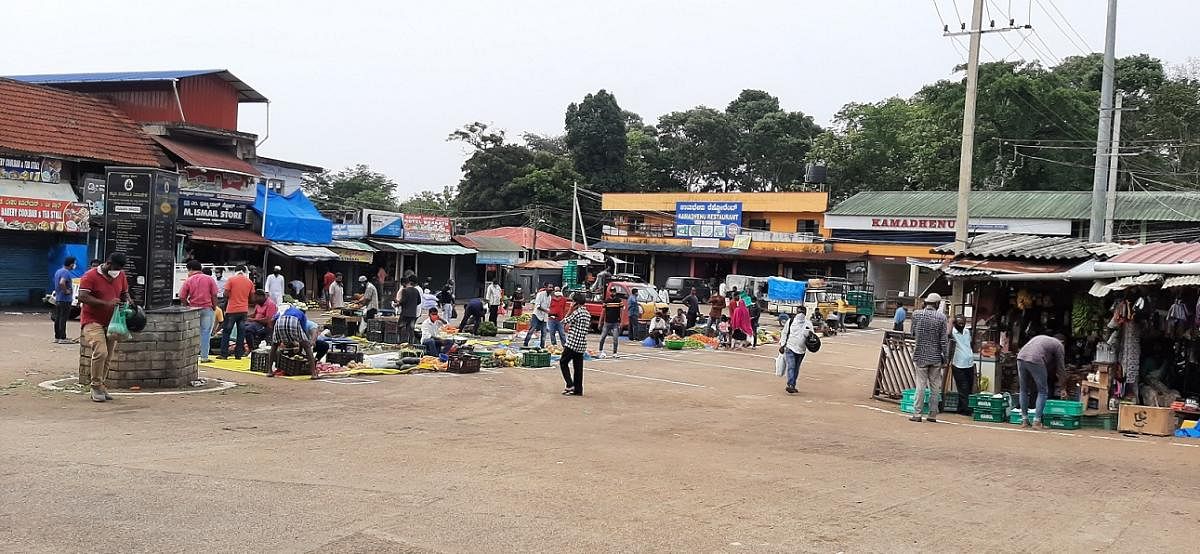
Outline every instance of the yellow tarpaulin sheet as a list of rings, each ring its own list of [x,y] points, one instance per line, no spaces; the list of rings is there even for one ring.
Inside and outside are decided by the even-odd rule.
[[[208,363],[200,364],[200,367],[230,371],[254,375],[265,378],[267,374],[250,371],[251,360],[247,357],[240,360],[232,359],[222,360],[214,359]],[[356,375],[395,375],[403,373],[396,369],[378,368],[367,368],[363,369],[348,370],[340,372],[322,374],[322,377],[336,377]],[[294,380],[312,380],[310,375],[285,376],[284,378]]]

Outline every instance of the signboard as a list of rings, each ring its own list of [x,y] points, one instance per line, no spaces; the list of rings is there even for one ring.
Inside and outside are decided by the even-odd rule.
[[[450,217],[415,214],[403,214],[404,238],[411,241],[446,242],[451,241],[452,231]]]
[[[378,210],[363,209],[363,221],[365,222],[367,235],[381,237],[404,238],[404,231],[403,214]]]
[[[338,255],[341,260],[349,262],[372,264],[374,257],[374,252],[358,250],[332,247],[328,247],[328,249]]]
[[[180,187],[182,193],[194,197],[216,198],[253,203],[256,197],[257,183],[254,178],[244,175],[211,170],[202,170],[191,168],[185,170]]]
[[[720,246],[719,239],[715,238],[691,238],[691,246],[695,248],[719,248]]]
[[[734,238],[732,247],[737,249],[748,250],[751,244],[752,237],[749,235],[738,235]]]
[[[0,158],[0,178],[27,181],[50,183],[60,183],[62,168],[62,161],[57,159],[28,157],[5,156]]]
[[[244,227],[247,222],[247,211],[249,204],[236,201],[186,196],[181,196],[179,200],[179,209],[178,222],[182,224],[216,227]]]
[[[90,229],[88,208],[84,204],[67,201],[0,196],[0,229],[51,232],[87,233]]]
[[[939,217],[902,217],[826,215],[824,227],[831,229],[944,233],[949,234],[954,232],[956,224],[955,218]],[[1071,235],[1071,221],[1067,219],[1032,219],[972,218],[969,223],[969,230],[973,232],[1002,232],[1047,235]]]
[[[675,218],[675,236],[682,238],[696,237],[724,239],[733,239],[739,234],[742,214],[742,202],[705,202],[701,201],[693,202],[681,201],[676,203]]]
[[[106,184],[103,178],[89,176],[82,179],[82,188],[83,192],[82,197],[83,203],[88,207],[91,217],[99,218],[104,216],[105,210],[105,198]]]
[[[336,240],[349,239],[356,239],[366,237],[366,226],[361,224],[333,224],[332,229],[332,238]]]
[[[143,168],[110,168],[106,177],[105,234],[105,253],[122,252],[128,257],[125,269],[130,286],[130,294],[136,303],[147,308],[165,307],[171,304],[173,295],[178,195],[178,174]]]
[[[490,266],[501,265],[514,265],[519,263],[519,253],[515,252],[485,252],[481,251],[476,254],[476,261],[477,265],[486,265]]]

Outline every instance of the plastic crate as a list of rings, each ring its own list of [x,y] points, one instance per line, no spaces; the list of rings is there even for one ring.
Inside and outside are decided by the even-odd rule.
[[[1005,423],[1007,416],[1007,409],[976,408],[973,412],[972,417],[973,420],[978,422]]]
[[[1080,416],[1068,416],[1052,415],[1044,418],[1044,422],[1047,427],[1055,429],[1072,430],[1078,430],[1081,426]]]
[[[990,393],[979,393],[970,396],[969,405],[972,409],[991,410],[1005,410],[1011,405],[1010,396],[1006,393],[998,397]]]
[[[524,367],[537,368],[550,366],[550,354],[547,352],[524,352],[522,366]]]
[[[383,330],[383,321],[375,319],[367,320],[367,327],[366,332],[368,333],[368,337],[372,333],[377,333],[382,334]]]
[[[456,355],[448,358],[447,367],[447,372],[460,374],[475,373],[480,371],[481,365],[481,359],[475,356],[461,355]]]
[[[942,395],[943,399],[943,411],[948,412],[957,412],[959,408],[959,393],[955,392],[947,392]]]
[[[1009,423],[1014,424],[1020,424],[1021,420],[1021,414],[1020,408],[1013,408],[1009,410]],[[1027,415],[1028,420],[1032,420],[1034,415],[1035,411],[1034,409],[1029,409]]]
[[[362,352],[344,352],[330,351],[325,355],[325,360],[327,363],[345,366],[352,362],[356,362],[360,363],[364,361],[364,356]]]
[[[916,394],[916,388],[911,388],[909,389],[904,389],[902,392],[902,401],[906,401],[910,403],[915,402]],[[928,400],[930,395],[929,389],[925,389],[925,399]]]
[[[914,413],[915,404],[915,400],[908,401],[902,400],[900,404],[900,411],[904,413],[910,414]],[[930,407],[928,402],[923,404],[922,414],[928,414],[930,411]]]
[[[517,321],[511,320],[506,320],[501,323],[501,327],[505,329],[514,330],[514,332],[517,328]]]
[[[281,351],[276,362],[276,369],[280,371],[286,376],[307,375],[312,374],[308,365],[308,361],[304,359],[293,359],[287,354]],[[298,350],[293,354],[301,357]]]
[[[332,335],[337,336],[343,336],[347,335],[348,327],[345,317],[333,317],[327,327]]]
[[[1110,430],[1116,430],[1116,417],[1112,414],[1101,414],[1103,415],[1085,416],[1080,416],[1080,427],[1084,428]]]
[[[386,333],[386,332],[382,334],[382,340],[376,342],[381,342],[387,344],[400,344],[400,335],[397,333]]]
[[[250,371],[260,373],[267,373],[270,368],[270,356],[269,352],[256,352],[251,352],[251,362]]]
[[[1083,412],[1083,404],[1075,401],[1057,400],[1047,400],[1044,407],[1043,414],[1047,416],[1066,416],[1079,418]]]
[[[668,340],[664,342],[666,348],[670,350],[682,350],[687,342],[680,340],[679,341],[673,340]]]
[[[367,340],[378,343],[384,342],[384,333],[380,330],[368,330],[366,334]]]

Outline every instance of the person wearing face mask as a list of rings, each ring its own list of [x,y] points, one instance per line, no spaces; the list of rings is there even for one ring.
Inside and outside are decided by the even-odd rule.
[[[438,308],[434,307],[429,309],[427,318],[421,324],[422,347],[423,345],[426,355],[433,356],[437,356],[442,353],[444,349],[453,341],[445,341],[438,337],[446,323],[440,316]]]
[[[955,317],[953,327],[951,331],[952,363],[953,376],[959,399],[956,411],[961,415],[970,415],[967,399],[973,392],[975,380],[974,355],[972,347],[972,339],[970,330],[966,328],[966,323],[964,317],[960,315]]]
[[[130,301],[128,282],[123,270],[126,263],[126,256],[122,253],[117,252],[111,254],[106,262],[95,269],[87,272],[81,280],[79,296],[82,305],[81,316],[81,325],[82,343],[91,350],[90,371],[91,399],[96,402],[110,401],[113,397],[107,392],[105,383],[109,369],[109,363],[115,354],[116,340],[108,337],[107,329],[115,310],[120,303]]]
[[[54,342],[58,344],[72,344],[79,341],[68,340],[66,329],[70,316],[74,294],[73,289],[73,278],[72,273],[76,266],[76,258],[72,256],[67,256],[64,261],[63,266],[56,271],[53,278],[54,284],[53,298],[55,303],[54,318]]]
[[[781,345],[779,349],[780,353],[785,356],[786,364],[786,375],[787,381],[786,392],[790,394],[797,394],[796,384],[798,377],[799,368],[807,351],[806,346],[808,335],[815,331],[812,324],[807,318],[807,312],[806,307],[800,306],[795,316],[791,318],[785,326],[780,340]]]

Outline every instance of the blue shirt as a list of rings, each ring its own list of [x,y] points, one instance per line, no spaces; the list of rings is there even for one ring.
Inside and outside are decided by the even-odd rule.
[[[56,302],[71,302],[73,299],[73,277],[70,271],[63,266],[55,272],[53,280],[54,286],[54,291],[53,295]],[[62,291],[62,281],[66,281],[67,292]]]
[[[299,320],[302,329],[308,330],[308,322],[305,311],[299,309],[295,307],[290,307],[281,314],[276,314],[276,321],[279,317],[286,316],[294,317]]]
[[[894,317],[894,322],[898,324],[902,323],[906,320],[907,314],[905,308],[899,307],[896,311]]]
[[[635,318],[639,318],[641,314],[641,306],[636,296],[631,296],[629,299],[628,308],[628,312],[631,317]]]

